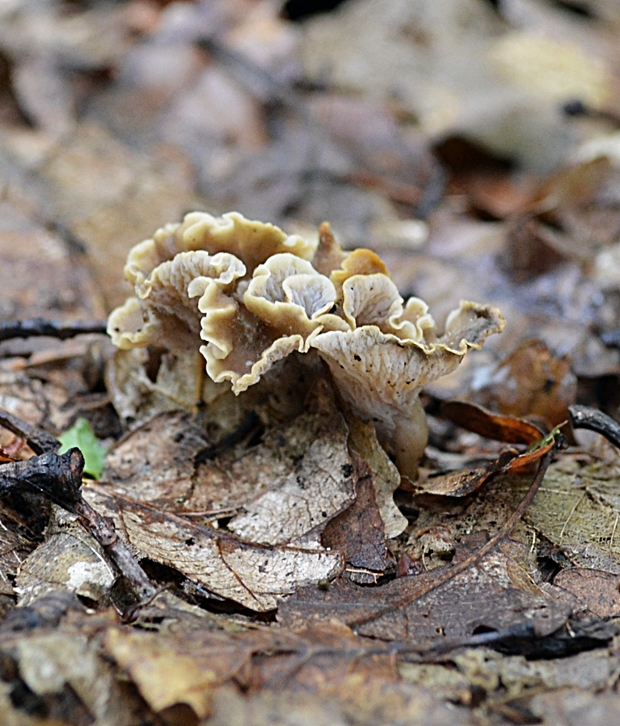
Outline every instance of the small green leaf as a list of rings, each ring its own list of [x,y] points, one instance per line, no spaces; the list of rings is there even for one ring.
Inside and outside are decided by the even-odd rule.
[[[61,445],[59,453],[63,453],[71,448],[76,447],[80,449],[84,457],[85,462],[84,473],[91,475],[96,479],[100,478],[104,465],[107,450],[96,437],[89,422],[84,418],[79,418],[74,425],[62,434],[59,438]]]

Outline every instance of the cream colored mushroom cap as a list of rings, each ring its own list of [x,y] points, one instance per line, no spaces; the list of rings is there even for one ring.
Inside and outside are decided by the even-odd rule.
[[[391,333],[402,339],[418,342],[433,340],[435,335],[435,323],[428,311],[427,303],[418,298],[410,298],[406,305],[392,280],[384,274],[355,275],[346,280],[343,285],[343,315],[353,329],[366,325],[376,325],[383,333]]]
[[[148,276],[142,276],[141,282],[135,284],[136,296],[130,299],[122,306],[113,311],[108,320],[108,331],[114,343],[120,348],[131,348],[155,344],[175,350],[196,347],[196,337],[199,333],[201,316],[196,296],[203,295],[210,285],[220,289],[229,289],[246,271],[242,262],[229,253],[221,253],[211,256],[205,250],[178,253],[173,259],[162,263],[155,267]]]
[[[203,212],[194,212],[186,215],[177,233],[184,247],[194,249],[202,248],[212,253],[220,251],[232,253],[244,263],[249,273],[253,272],[255,268],[275,254],[288,252],[302,259],[310,260],[316,250],[317,242],[312,242],[296,234],[288,235],[275,225],[247,219],[237,212],[229,212],[218,218]]]
[[[460,307],[450,315],[445,334],[433,342],[403,339],[392,333],[384,333],[377,325],[364,325],[348,332],[334,331],[323,332],[313,337],[311,344],[328,364],[340,393],[352,406],[355,412],[364,420],[381,421],[389,427],[394,416],[406,415],[414,403],[422,387],[455,369],[469,348],[479,348],[486,337],[503,329],[505,322],[498,308],[462,301]]]
[[[284,334],[300,333],[307,336],[320,325],[320,317],[332,308],[336,300],[336,289],[328,278],[318,273],[310,263],[289,253],[281,253],[272,256],[267,261],[256,268],[248,287],[243,296],[243,302],[255,315]]]
[[[247,219],[235,211],[216,217],[204,212],[192,212],[185,215],[182,223],[168,224],[156,231],[153,237],[136,245],[130,250],[124,270],[125,277],[133,285],[142,283],[154,269],[162,263],[173,259],[176,254],[190,251],[203,250],[213,255],[219,252],[228,252],[241,260],[249,273],[275,253],[289,252],[303,259],[311,259],[318,245],[297,235],[287,235],[275,225]]]

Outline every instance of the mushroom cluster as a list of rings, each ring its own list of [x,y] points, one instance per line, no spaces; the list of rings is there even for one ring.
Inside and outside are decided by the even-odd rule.
[[[136,293],[110,315],[107,332],[121,350],[154,344],[177,352],[199,349],[206,361],[206,371],[214,382],[229,382],[236,395],[256,383],[276,363],[296,351],[303,354],[315,350],[327,364],[339,393],[361,420],[373,422],[382,445],[393,455],[401,474],[414,478],[427,438],[426,424],[418,393],[424,385],[455,369],[469,348],[479,348],[488,335],[502,331],[505,322],[498,308],[466,302],[448,316],[443,335],[439,335],[425,302],[411,297],[405,304],[379,256],[364,248],[345,253],[336,242],[327,223],[321,226],[318,240],[315,244],[297,235],[287,235],[274,225],[248,220],[234,211],[218,218],[201,212],[187,214],[182,223],[167,225],[130,251],[124,273]]]

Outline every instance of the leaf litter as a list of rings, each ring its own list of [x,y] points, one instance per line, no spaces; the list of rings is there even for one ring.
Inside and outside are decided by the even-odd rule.
[[[618,416],[617,146],[612,43],[620,20],[609,4],[589,2],[587,14],[549,3],[492,6],[471,0],[458,13],[448,4],[394,4],[383,13],[361,0],[299,24],[286,20],[277,3],[126,4],[95,9],[51,2],[44,14],[19,0],[0,10],[0,161],[3,171],[0,241],[0,321],[48,319],[50,337],[32,336],[33,324],[0,341],[0,405],[24,423],[1,429],[0,700],[7,723],[115,723],[293,723],[524,723],[613,723],[617,715],[618,516],[616,450],[584,428],[562,429],[572,448],[555,456],[533,500],[526,499],[552,428],[566,421],[575,402]],[[243,403],[197,377],[196,365],[155,349],[115,355],[96,332],[66,340],[54,333],[73,321],[96,320],[126,297],[120,268],[129,247],[193,207],[224,212],[231,207],[304,233],[328,218],[347,246],[369,245],[381,252],[402,294],[424,296],[439,319],[470,293],[501,307],[510,324],[503,336],[424,393],[432,438],[417,482],[401,477],[369,427],[333,398],[327,378],[296,396],[277,378]],[[29,423],[58,436],[83,417],[109,450],[101,481],[84,481],[83,498],[33,477],[41,455]],[[205,408],[194,409],[199,388]]]

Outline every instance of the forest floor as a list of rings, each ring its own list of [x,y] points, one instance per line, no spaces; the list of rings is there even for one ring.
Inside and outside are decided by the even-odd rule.
[[[347,0],[315,14],[297,0],[125,0],[0,0],[0,720],[7,725],[245,724],[606,725],[620,718],[620,435],[620,5],[613,0]],[[297,353],[238,397],[197,371],[198,348],[186,357],[158,348],[118,351],[105,333],[106,317],[133,293],[122,272],[130,249],[195,209],[217,216],[233,210],[314,242],[326,220],[344,249],[369,248],[381,257],[402,297],[425,300],[440,330],[462,299],[500,308],[507,327],[421,392],[430,434],[417,476],[402,476],[353,402],[344,403],[319,359]]]

